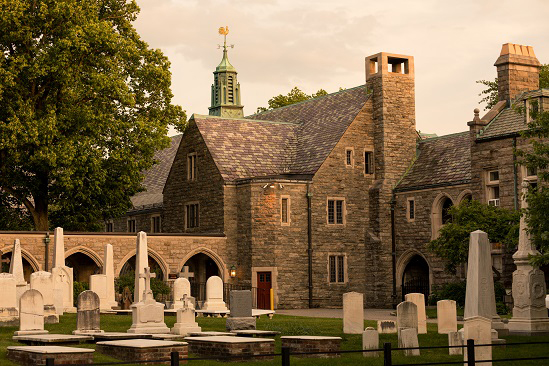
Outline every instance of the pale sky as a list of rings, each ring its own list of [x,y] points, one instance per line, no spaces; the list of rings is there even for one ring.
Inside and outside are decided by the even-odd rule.
[[[506,0],[425,0],[421,1],[405,0],[379,1],[349,0],[136,0],[142,9],[135,25],[142,38],[153,48],[160,48],[171,62],[173,101],[191,114],[208,114],[213,73],[223,54],[216,46],[224,41],[217,31],[220,26],[229,26],[228,43],[236,45],[229,52],[230,63],[237,69],[245,115],[253,114],[259,106],[267,106],[268,99],[279,94],[287,94],[295,85],[310,95],[321,88],[331,93],[365,83],[364,58],[382,51],[414,56],[416,89],[416,128],[424,132],[442,135],[467,130],[466,122],[472,120],[474,108],[478,107],[479,93],[483,88],[474,81],[481,79],[493,80],[497,74],[494,65],[504,42],[533,46],[540,63],[549,63],[549,0],[510,1]]]

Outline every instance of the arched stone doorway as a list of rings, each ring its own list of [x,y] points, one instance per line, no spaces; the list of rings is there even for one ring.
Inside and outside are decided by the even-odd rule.
[[[410,259],[406,265],[402,275],[402,299],[404,300],[405,295],[408,293],[423,293],[425,296],[425,300],[427,300],[430,292],[429,266],[426,260],[421,255],[417,254],[410,258]]]
[[[28,260],[26,259],[24,254],[22,254],[22,258],[24,278],[27,283],[30,283],[30,275],[34,272],[38,270],[38,268],[34,268]],[[5,273],[9,272],[10,265],[12,257],[12,252],[8,252],[3,254],[1,258],[2,260],[2,265],[1,270],[0,272]],[[9,260],[9,262],[3,262],[7,260]]]
[[[186,261],[181,269],[183,272],[183,267],[188,266],[189,268],[189,272],[193,272],[193,277],[188,278],[191,284],[191,295],[195,298],[197,302],[201,302],[205,300],[206,290],[206,286],[205,286],[207,279],[213,276],[218,276],[223,278],[222,271],[214,259],[205,253],[200,252],[192,256]]]
[[[165,280],[165,275],[164,271],[162,267],[155,258],[153,258],[149,253],[148,260],[148,266],[152,272],[156,273],[156,277],[160,280]],[[131,273],[135,273],[135,269],[136,257],[134,254],[132,257],[128,259],[124,265],[123,265],[119,275],[122,276]]]
[[[100,273],[100,268],[96,262],[91,257],[84,253],[80,252],[76,252],[65,258],[65,265],[69,267],[73,268],[73,280],[78,282],[82,282],[89,283],[89,278],[91,275]]]

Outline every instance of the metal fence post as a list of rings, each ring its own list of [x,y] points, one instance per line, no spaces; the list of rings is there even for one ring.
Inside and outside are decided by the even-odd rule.
[[[476,362],[475,361],[475,355],[474,340],[472,339],[468,339],[467,342],[467,365],[470,366],[475,366]]]
[[[170,365],[173,366],[179,366],[179,352],[175,351],[172,351],[171,354],[171,361]]]
[[[392,364],[391,343],[387,342],[388,343],[384,343],[383,349],[384,357],[384,366],[392,366]]]
[[[290,366],[290,348],[288,347],[283,347],[281,348],[282,358],[282,366]]]
[[[54,366],[55,364],[55,359],[53,358],[46,358],[46,366]]]

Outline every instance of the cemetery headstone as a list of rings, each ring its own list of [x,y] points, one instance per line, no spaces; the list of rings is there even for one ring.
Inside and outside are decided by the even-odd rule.
[[[363,350],[379,349],[379,332],[372,327],[368,327],[364,330],[362,338]],[[364,352],[363,355],[365,357],[378,357],[380,353],[376,352]]]
[[[409,293],[405,295],[405,300],[413,302],[417,306],[418,314],[418,334],[426,334],[427,332],[426,312],[425,305],[425,297],[423,293]]]
[[[73,332],[74,334],[91,333],[104,333],[100,328],[100,300],[98,295],[90,289],[79,294],[77,300],[77,330]]]
[[[231,304],[230,315],[226,321],[226,328],[228,331],[237,330],[245,330],[256,329],[256,319],[252,315],[252,294],[250,290],[234,290],[230,292],[230,306]]]
[[[457,332],[457,313],[456,302],[453,300],[441,300],[437,302],[437,311],[438,333],[441,334],[447,334],[453,332]]]
[[[466,296],[464,315],[464,319],[478,316],[490,319],[492,319],[492,327],[502,334],[508,332],[496,311],[495,294],[492,270],[491,245],[485,232],[478,230],[470,234],[467,275]]]
[[[417,328],[399,328],[399,347],[406,348],[419,347]],[[420,349],[411,349],[409,350],[404,350],[404,354],[407,356],[420,356]]]
[[[530,261],[530,257],[540,254],[531,242],[527,224],[524,215],[520,218],[520,228],[518,249],[513,256],[514,262],[517,268],[513,273],[513,278],[512,291],[514,307],[513,308],[513,315],[508,324],[509,330],[515,334],[526,334],[530,335],[537,334],[549,333],[549,319],[547,309],[544,303],[546,292],[545,276],[543,271],[538,268],[531,265]],[[528,191],[529,184],[526,180],[523,184],[521,205],[522,203],[522,209],[528,209],[528,204],[526,198]]]
[[[142,301],[131,305],[132,315],[132,325],[128,332],[129,333],[159,334],[171,333],[164,321],[164,304],[156,302],[154,298],[153,293],[150,287],[150,282],[151,278],[155,277],[155,274],[150,272],[150,268],[146,267],[144,272],[146,272],[140,276],[145,279],[144,296]]]
[[[44,307],[44,320],[46,324],[51,324],[59,322],[59,316],[56,311],[54,304],[54,287],[52,275],[51,273],[43,271],[38,271],[31,274],[30,283],[31,289],[39,291],[42,294]]]
[[[106,275],[102,274],[98,274],[96,275],[90,275],[90,281],[89,286],[90,290],[97,294],[99,298],[100,304],[100,309],[104,311],[108,311],[112,309],[109,303],[107,292],[108,292],[107,285],[108,280]]]
[[[122,302],[121,306],[123,310],[127,310],[130,309],[132,302],[133,298],[133,294],[132,294],[130,289],[127,285],[126,287],[124,287],[122,295]]]
[[[137,234],[136,249],[136,258],[135,275],[134,298],[134,303],[137,303],[143,300],[145,284],[145,280],[142,276],[145,272],[145,268],[148,267],[148,255],[147,236],[145,232],[142,231]]]
[[[449,346],[462,346],[463,344],[463,332],[453,331],[448,333],[448,340]],[[449,348],[449,354],[452,355],[462,355],[464,350],[460,347],[456,348]]]
[[[207,311],[228,311],[227,307],[223,299],[223,282],[221,278],[217,276],[211,276],[206,283],[206,300],[203,305],[202,310]]]
[[[397,333],[397,322],[393,320],[378,320],[377,323],[377,329],[379,334],[386,334]]]
[[[25,281],[24,274],[22,258],[20,240],[15,238],[10,264],[10,268],[9,273],[13,274],[16,282],[16,303],[18,307],[20,296],[30,288],[29,284]]]
[[[55,297],[62,296],[62,306],[57,307],[63,309],[56,309],[59,315],[65,312],[75,312],[76,310],[73,304],[74,299],[73,296],[73,269],[65,265],[65,260],[64,239],[63,228],[57,227],[54,231],[54,253],[52,271],[52,273]]]
[[[364,331],[364,317],[363,294],[355,292],[349,292],[343,294],[343,333],[348,334],[362,334]]]
[[[468,339],[473,339],[476,344],[492,344],[492,338],[491,334],[492,326],[492,319],[479,316],[464,318],[463,337],[465,344]],[[475,361],[492,360],[492,346],[486,346],[484,347],[475,347]],[[493,362],[484,362],[481,364],[491,366]],[[467,353],[465,350],[464,355],[464,361],[467,362]]]
[[[110,244],[106,244],[104,250],[104,260],[103,273],[106,277],[106,305],[102,306],[106,309],[111,309],[118,306],[115,296],[115,284],[114,265],[113,246]]]
[[[44,329],[44,303],[42,294],[36,290],[32,289],[27,291],[21,296],[19,304],[20,315],[19,318],[19,331],[14,332],[16,336],[25,335],[47,334],[49,332]]]
[[[417,330],[418,326],[417,306],[412,302],[408,301],[404,301],[397,305],[397,324],[399,337],[400,339],[400,335],[401,329],[409,328],[413,328]]]
[[[194,332],[201,332],[201,328],[195,320],[195,311],[191,301],[187,295],[184,295],[182,301],[182,308],[177,310],[177,318],[176,322],[171,330],[172,334],[184,335],[188,335]]]
[[[18,323],[17,297],[16,294],[16,281],[14,275],[9,273],[0,273],[0,327],[7,326],[16,326]]]
[[[173,288],[173,309],[178,309],[183,308],[183,301],[182,299],[185,295],[189,297],[191,296],[190,282],[187,278],[179,277],[174,281]],[[193,303],[190,305],[194,307]]]

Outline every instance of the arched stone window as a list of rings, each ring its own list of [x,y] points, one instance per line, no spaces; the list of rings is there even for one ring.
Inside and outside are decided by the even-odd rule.
[[[438,237],[440,228],[451,220],[451,217],[449,213],[449,209],[453,206],[453,201],[451,197],[445,193],[441,193],[434,200],[431,212],[432,239],[436,239]]]

